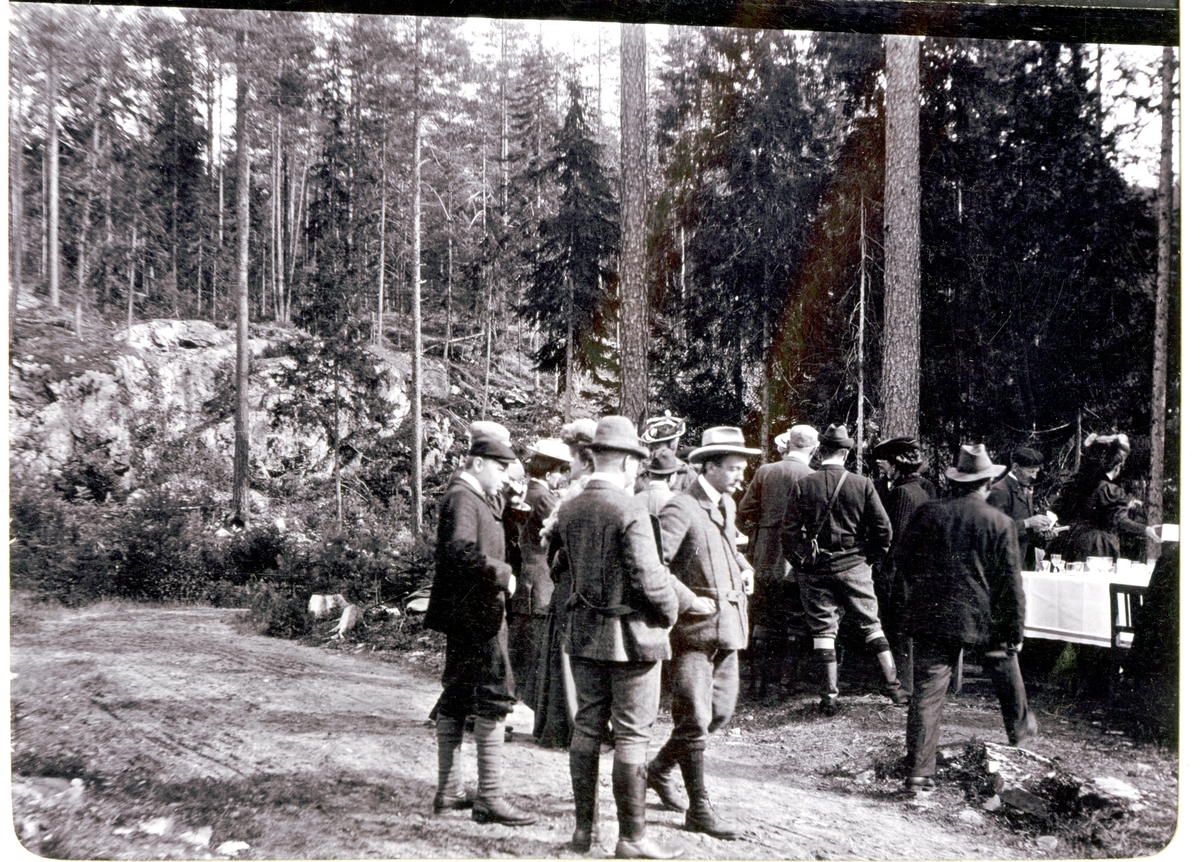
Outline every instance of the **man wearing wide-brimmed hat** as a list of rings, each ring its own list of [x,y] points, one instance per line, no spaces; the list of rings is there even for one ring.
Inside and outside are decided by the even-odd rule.
[[[1017,529],[1023,569],[1027,571],[1036,571],[1035,541],[1040,537],[1040,544],[1044,546],[1047,539],[1053,536],[1051,529],[1055,522],[1049,515],[1036,513],[1033,498],[1033,483],[1037,478],[1043,463],[1043,457],[1040,452],[1029,447],[1019,447],[1012,452],[1010,468],[1003,478],[993,484],[988,496],[988,502],[1012,518]]]
[[[783,556],[782,525],[788,502],[799,481],[813,472],[809,462],[818,443],[818,432],[811,425],[797,424],[787,431],[786,453],[782,461],[760,466],[755,472],[738,506],[737,527],[749,535],[747,553],[755,572],[755,592],[750,598],[751,641],[749,654],[752,692],[759,694],[769,687],[784,687],[796,658],[794,644],[808,635],[800,611],[798,585],[788,577],[791,567]]]
[[[558,548],[570,584],[565,639],[579,702],[569,756],[575,809],[575,826],[570,849],[586,854],[592,845],[601,747],[610,721],[615,748],[612,777],[619,824],[617,858],[675,858],[681,850],[664,850],[645,834],[646,757],[649,733],[659,710],[660,662],[671,656],[668,632],[682,607],[690,609],[702,600],[676,584],[660,561],[648,510],[629,493],[648,453],[638,439],[632,422],[624,416],[606,416],[599,419],[590,448],[595,470],[577,497],[563,503],[548,538],[552,556]]]
[[[679,417],[672,416],[670,411],[664,411],[663,415],[648,419],[639,439],[649,452],[652,459],[656,453],[665,448],[669,450],[681,458],[679,446],[681,439],[687,429],[686,421]],[[684,463],[684,469],[667,478],[672,491],[676,491],[686,487],[696,477],[689,463]],[[640,492],[644,488],[640,481],[635,489]]]
[[[669,670],[674,725],[671,737],[649,765],[649,783],[668,807],[686,811],[685,828],[728,840],[739,836],[739,829],[717,817],[705,788],[704,753],[708,736],[728,722],[736,705],[739,684],[738,651],[748,644],[747,594],[753,591],[754,568],[737,547],[736,512],[730,493],[741,480],[749,457],[761,452],[746,445],[740,428],[725,426],[705,429],[700,445],[688,456],[700,473],[688,488],[672,497],[660,512],[664,558],[676,579],[690,592],[713,603],[717,612],[701,615],[682,609],[679,621],[671,632],[672,657]],[[680,765],[687,793],[686,804],[668,777],[676,762]]]
[[[516,826],[534,823],[536,818],[504,800],[502,753],[506,719],[517,702],[508,651],[505,600],[516,588],[511,567],[505,560],[505,538],[498,495],[507,483],[506,466],[516,460],[507,429],[497,423],[480,421],[470,425],[471,441],[464,469],[451,483],[439,507],[434,575],[425,626],[446,633],[446,653],[442,695],[437,706],[438,780],[433,811],[471,808],[474,820]],[[473,803],[463,788],[460,761],[466,719],[474,714],[479,786]]]
[[[842,614],[861,631],[867,646],[876,652],[889,697],[897,704],[907,703],[908,695],[900,686],[890,645],[879,620],[871,568],[884,558],[891,544],[891,525],[875,487],[867,478],[845,470],[845,457],[854,444],[844,425],[830,425],[818,438],[819,469],[798,483],[784,518],[783,539],[785,556],[796,570],[803,608],[813,639],[813,649],[825,668],[825,679],[821,694],[822,711],[833,713],[839,709],[836,641]]]
[[[907,722],[907,788],[916,794],[933,791],[940,722],[950,675],[965,644],[985,647],[984,661],[999,700],[1009,742],[1016,746],[1037,733],[1037,722],[1028,708],[1017,655],[1023,642],[1024,599],[1016,528],[1010,518],[986,502],[989,485],[1007,469],[992,462],[983,444],[961,446],[956,464],[945,471],[954,497],[927,502],[917,510],[901,538],[896,554],[897,570],[905,585],[904,629],[913,639],[914,689]]]

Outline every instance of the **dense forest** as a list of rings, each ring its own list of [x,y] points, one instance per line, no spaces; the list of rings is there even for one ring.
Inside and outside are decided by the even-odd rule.
[[[571,48],[544,37],[537,22],[213,11],[13,5],[10,39],[11,310],[20,292],[114,325],[162,316],[233,322],[237,260],[234,102],[244,93],[250,195],[247,259],[250,319],[295,326],[340,344],[384,342],[412,350],[412,314],[421,311],[422,352],[486,365],[519,353],[561,394],[592,385],[598,410],[616,410],[621,376],[621,160],[614,91],[601,85],[620,63],[614,39],[577,40]],[[983,439],[998,452],[1032,441],[1059,470],[1071,468],[1077,432],[1120,430],[1134,438],[1130,477],[1148,476],[1158,235],[1155,192],[1129,180],[1127,143],[1138,126],[1157,126],[1162,83],[1158,54],[1091,45],[924,38],[920,48],[920,428],[936,465],[962,441]],[[880,36],[675,27],[651,47],[648,81],[645,247],[650,414],[669,409],[695,427],[735,423],[760,440],[798,421],[857,423],[859,396],[867,444],[878,434],[884,314],[885,50]],[[1170,281],[1165,514],[1174,515],[1178,490],[1178,278]],[[472,418],[488,413],[486,386]]]

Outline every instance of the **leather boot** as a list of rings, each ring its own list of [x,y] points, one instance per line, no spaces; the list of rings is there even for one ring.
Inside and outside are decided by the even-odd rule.
[[[820,695],[821,699],[820,703],[821,711],[827,715],[833,715],[840,711],[840,705],[838,699],[838,667],[835,650],[817,650],[819,657],[822,661],[825,674],[825,678]]]
[[[575,828],[569,845],[571,850],[578,853],[587,853],[590,849],[593,841],[596,816],[600,755],[599,749],[584,751],[571,748],[570,755],[570,768],[576,817]]]
[[[464,734],[464,720],[439,715],[436,720],[436,730],[438,746],[438,783],[433,805],[435,815],[447,810],[458,810],[472,807],[473,801],[464,790],[461,769],[461,750]]]
[[[615,853],[616,858],[673,859],[682,855],[682,848],[662,848],[646,835],[645,795],[646,789],[646,766],[642,764],[627,764],[614,759],[613,772],[613,788],[619,823],[619,836]]]
[[[902,688],[899,681],[893,654],[890,649],[876,653],[884,678],[887,693],[895,705],[907,705],[911,699],[909,693]]]
[[[690,750],[679,760],[690,803],[685,818],[684,828],[690,831],[699,832],[724,840],[732,840],[740,837],[740,829],[721,820],[716,814],[706,793],[704,774],[704,750]]]
[[[502,758],[505,730],[503,721],[477,717],[474,732],[476,744],[479,776],[477,796],[473,805],[472,818],[479,823],[497,823],[510,826],[532,825],[537,820],[536,816],[510,805],[503,797],[503,769]]]
[[[687,800],[670,778],[670,774],[678,760],[678,749],[673,740],[669,740],[647,766],[647,786],[656,792],[666,809],[683,812],[687,809]]]

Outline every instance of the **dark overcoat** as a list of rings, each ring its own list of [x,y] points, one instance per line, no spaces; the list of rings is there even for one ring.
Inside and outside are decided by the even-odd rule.
[[[506,546],[501,512],[461,477],[456,477],[451,483],[439,507],[434,575],[425,622],[426,627],[454,636],[482,640],[493,637],[499,632],[505,616],[505,595],[512,570],[505,560]]]
[[[783,553],[782,530],[788,502],[799,481],[812,473],[812,468],[798,459],[785,457],[782,461],[763,465],[754,474],[738,506],[737,513],[737,527],[749,536],[747,555],[755,570],[756,580],[765,582],[782,580],[786,574],[787,566]]]
[[[875,486],[865,477],[850,472],[837,496],[829,506],[829,514],[816,537],[820,546],[828,555],[820,565],[821,571],[839,574],[850,570],[863,563],[875,564],[887,554],[892,537],[891,524]],[[785,556],[794,567],[801,569],[811,532],[815,530],[845,468],[841,464],[827,463],[798,483],[788,505],[783,528],[783,548]]]
[[[742,581],[742,570],[751,567],[749,561],[736,548],[735,506],[728,494],[722,494],[720,511],[696,479],[686,490],[674,496],[660,511],[660,520],[663,543],[663,556],[675,578],[693,594],[715,600],[718,610],[716,614],[705,616],[682,614],[671,634],[672,648],[677,652],[687,649],[743,649],[747,646],[748,632],[747,598]]]
[[[987,502],[1012,518],[1017,531],[1021,561],[1026,570],[1034,570],[1034,555],[1030,549],[1030,536],[1024,522],[1035,514],[1033,505],[1032,490],[1023,488],[1010,473],[995,484],[989,493]]]
[[[658,554],[649,514],[644,504],[606,480],[594,476],[577,496],[561,505],[548,540],[552,553],[559,548],[559,561],[571,586],[566,604],[565,645],[567,654],[597,661],[628,662],[662,661],[671,658],[668,631],[678,617],[680,596]]]
[[[542,545],[540,535],[546,519],[553,513],[558,504],[558,499],[547,485],[535,480],[529,483],[524,502],[531,507],[519,529],[519,546],[522,565],[518,577],[517,589],[511,601],[512,612],[537,616],[545,616],[549,609],[554,583],[551,577],[546,548]]]
[[[917,639],[947,639],[982,645],[1017,644],[1023,640],[1024,599],[1016,529],[1011,519],[976,493],[960,497],[926,502],[917,510],[900,539],[895,556],[898,575],[906,584],[901,626],[905,633]]]

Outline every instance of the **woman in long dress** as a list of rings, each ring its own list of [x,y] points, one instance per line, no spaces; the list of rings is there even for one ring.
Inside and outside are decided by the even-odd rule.
[[[570,575],[563,570],[563,560],[556,547],[549,547],[550,575],[555,584],[537,652],[533,739],[539,744],[548,747],[564,748],[569,746],[577,702],[568,657],[563,647],[562,626],[567,614],[566,604],[571,592]],[[559,492],[560,505],[580,493],[593,468],[589,447],[595,433],[596,421],[588,419],[580,419],[565,426],[559,436],[570,448],[572,458],[567,487]],[[557,510],[546,519],[542,532],[543,538],[549,535],[557,516]]]

